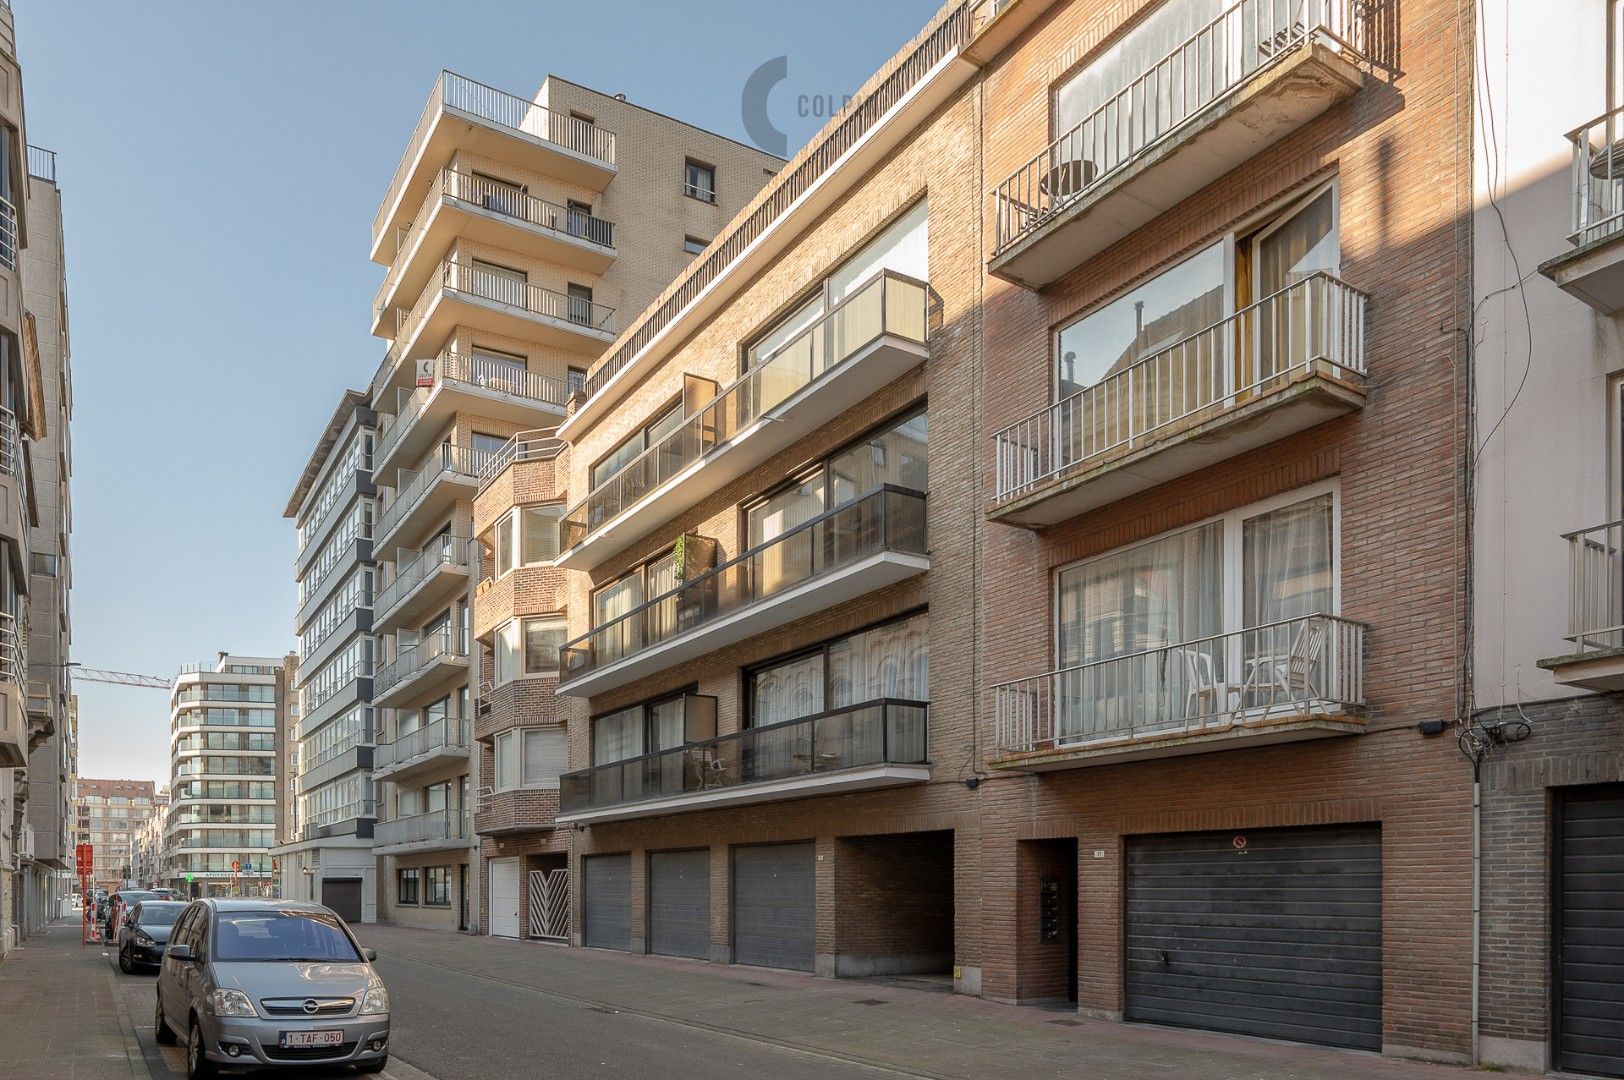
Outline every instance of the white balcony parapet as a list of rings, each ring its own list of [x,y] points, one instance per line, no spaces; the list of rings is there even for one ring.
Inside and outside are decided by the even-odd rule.
[[[377,847],[416,845],[429,846],[454,841],[471,839],[472,835],[468,814],[464,811],[447,809],[376,822],[374,829],[374,840]]]

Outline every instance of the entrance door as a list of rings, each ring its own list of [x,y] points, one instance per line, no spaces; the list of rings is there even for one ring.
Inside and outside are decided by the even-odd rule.
[[[1624,887],[1624,785],[1567,789],[1558,802],[1556,909],[1553,913],[1554,1012],[1552,1026],[1555,1070],[1624,1077]]]
[[[519,860],[515,858],[493,859],[489,863],[489,933],[493,936],[516,938],[520,936],[519,906]]]
[[[812,842],[735,848],[733,872],[733,942],[735,963],[811,971],[814,966],[814,846]]]
[[[656,852],[649,855],[649,951],[656,954],[710,959],[710,855],[709,848],[685,851]]]
[[[322,904],[331,909],[347,922],[356,923],[362,921],[362,880],[358,878],[323,878],[321,885]]]

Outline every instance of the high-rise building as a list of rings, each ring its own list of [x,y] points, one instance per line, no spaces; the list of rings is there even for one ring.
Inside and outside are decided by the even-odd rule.
[[[93,871],[90,886],[111,891],[135,882],[136,849],[140,837],[155,813],[156,803],[155,784],[149,781],[79,778],[76,782],[77,843],[89,843],[93,848]]]
[[[134,841],[131,878],[139,888],[168,883],[166,836],[168,824],[169,789],[165,786],[153,798],[153,811],[142,826]]]
[[[280,802],[278,734],[285,726],[293,658],[240,656],[221,651],[215,661],[186,666],[176,678],[171,694],[171,795],[165,839],[165,884],[201,896],[274,894],[270,849],[276,844],[277,815]]]

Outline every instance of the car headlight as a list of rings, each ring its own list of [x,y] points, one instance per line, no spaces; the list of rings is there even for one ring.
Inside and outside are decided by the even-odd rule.
[[[133,938],[135,944],[144,947],[151,947],[155,945],[155,941],[149,936],[138,931]]]
[[[386,1015],[389,1011],[389,1000],[387,990],[382,986],[370,988],[366,991],[360,1011],[360,1015]]]
[[[257,1015],[249,997],[240,990],[228,989],[215,989],[210,997],[216,1015],[224,1017],[253,1017]]]

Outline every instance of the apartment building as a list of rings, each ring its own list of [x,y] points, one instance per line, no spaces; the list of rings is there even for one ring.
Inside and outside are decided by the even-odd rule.
[[[36,515],[29,537],[29,592],[27,605],[28,675],[27,707],[31,720],[46,736],[28,757],[26,826],[32,831],[32,860],[25,862],[20,929],[24,936],[40,930],[59,913],[61,897],[67,894],[75,857],[67,839],[73,811],[71,779],[77,770],[75,735],[68,721],[71,693],[69,673],[72,506],[70,496],[72,453],[70,429],[73,403],[62,203],[55,153],[32,145],[27,150],[27,212],[32,234],[22,257],[25,314],[23,345],[29,366],[37,372],[45,425],[28,450]]]
[[[1465,744],[1480,760],[1483,913],[1482,1056],[1486,1062],[1536,1070],[1624,1076],[1624,1032],[1617,1023],[1624,982],[1615,929],[1624,923],[1624,898],[1610,876],[1624,854],[1624,695],[1624,538],[1620,425],[1624,420],[1624,349],[1617,316],[1624,303],[1624,158],[1614,153],[1624,133],[1624,74],[1619,3],[1486,4],[1482,13],[1475,134],[1474,271],[1476,430],[1472,721]]]
[[[36,458],[54,462],[59,447],[49,442],[51,424],[66,415],[47,406],[43,355],[60,349],[66,341],[57,332],[64,325],[60,260],[60,209],[54,195],[54,164],[48,151],[28,146],[12,11],[0,4],[0,544],[4,557],[0,559],[0,959],[37,918],[42,883],[58,870],[61,744],[51,744],[62,725],[62,670],[30,663],[31,591],[37,579],[32,550],[33,534],[42,522],[34,478]],[[58,598],[53,595],[40,601],[54,615]],[[37,779],[40,806],[29,810]],[[44,529],[54,533],[58,523],[47,518]],[[51,594],[58,583],[46,580],[44,591]],[[29,775],[35,754],[39,759],[35,775]],[[42,275],[31,286],[29,274]],[[50,653],[51,640],[39,647]],[[54,643],[63,649],[65,636]]]
[[[134,853],[140,836],[155,812],[156,802],[155,786],[152,781],[108,780],[79,777],[76,781],[77,842],[91,844],[93,848],[93,871],[90,886],[111,891],[133,882]]]
[[[558,824],[571,826],[572,940],[579,944],[860,977],[909,973],[1014,1004],[1070,1003],[1082,1013],[1464,1062],[1472,1055],[1471,772],[1449,733],[1466,700],[1466,324],[1470,311],[1470,52],[1455,6],[1315,0],[1004,0],[947,5],[618,338],[556,434],[568,487],[558,558],[568,637],[558,660],[572,771],[561,778]]]
[[[171,690],[171,795],[164,843],[167,860],[163,883],[194,896],[273,895],[278,887],[272,875],[270,849],[275,846],[280,798],[278,733],[284,728],[297,656],[258,657],[219,652],[215,660],[184,666]]]
[[[153,798],[153,810],[134,839],[134,854],[132,860],[131,879],[140,887],[151,887],[167,883],[169,854],[167,846],[168,809],[170,800],[169,788],[164,787]]]
[[[295,563],[299,602],[294,628],[299,637],[299,664],[284,743],[284,768],[292,779],[282,793],[290,812],[283,815],[276,858],[281,896],[322,902],[352,921],[375,921],[379,915],[376,864],[372,851],[375,806],[372,770],[377,727],[371,702],[375,581],[372,540],[375,506],[372,463],[377,421],[364,393],[347,390],[327,423],[284,511],[298,528],[299,550]]]
[[[375,853],[383,857],[379,918],[409,925],[473,930],[483,922],[474,811],[494,789],[489,746],[474,742],[475,702],[490,704],[480,720],[480,737],[498,741],[512,727],[557,723],[541,683],[554,674],[532,665],[537,713],[521,714],[514,694],[496,695],[510,675],[473,642],[508,641],[530,607],[498,609],[493,597],[473,613],[473,584],[494,569],[474,539],[474,499],[481,474],[504,467],[563,418],[566,401],[629,313],[640,309],[700,252],[782,163],[778,158],[550,75],[533,98],[515,97],[446,71],[437,81],[372,225],[372,259],[388,268],[373,307],[373,332],[391,342],[368,390],[377,425],[371,475],[380,495],[371,534],[377,592],[372,608],[372,704],[377,713]],[[538,655],[559,642],[556,618],[548,631],[535,630]],[[553,826],[545,808],[522,824],[533,834]],[[560,754],[549,767],[529,775],[556,785]]]

